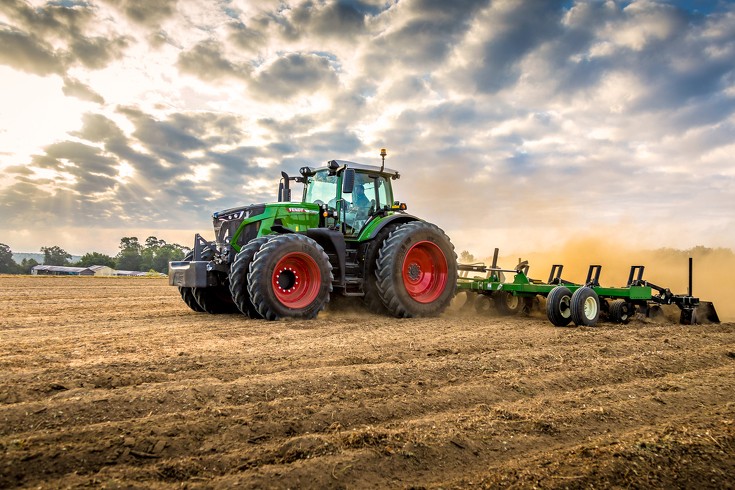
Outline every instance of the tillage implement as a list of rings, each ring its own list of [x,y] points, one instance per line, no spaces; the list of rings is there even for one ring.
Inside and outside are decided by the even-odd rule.
[[[644,266],[637,265],[631,266],[627,284],[621,287],[604,287],[600,285],[601,265],[590,265],[584,283],[573,283],[562,278],[563,264],[553,264],[547,282],[528,277],[529,266],[527,261],[522,261],[513,269],[498,268],[498,250],[496,248],[491,266],[483,264],[462,264],[458,266],[460,272],[458,291],[467,293],[467,301],[462,307],[474,306],[479,312],[493,308],[500,314],[530,313],[541,297],[545,299],[545,310],[550,323],[560,327],[569,325],[594,326],[601,317],[615,323],[627,323],[636,313],[653,318],[663,315],[661,305],[675,305],[680,309],[679,323],[690,324],[707,322],[719,323],[719,318],[713,304],[692,296],[692,258],[689,259],[689,282],[687,294],[675,295],[668,289],[643,280]],[[512,274],[512,280],[506,278],[506,273]]]
[[[207,241],[197,233],[192,251],[184,260],[169,263],[169,284],[177,286],[185,303],[195,311],[211,313],[241,312],[250,317],[271,320],[282,318],[315,318],[333,295],[361,297],[370,310],[400,317],[436,316],[446,309],[456,292],[458,275],[456,254],[450,240],[440,228],[406,212],[407,205],[393,199],[392,182],[399,178],[399,172],[385,168],[385,150],[381,150],[382,166],[374,166],[333,159],[321,168],[302,167],[296,177],[282,173],[277,202],[242,206],[213,213],[215,241]],[[292,183],[303,184],[301,198],[292,203]]]

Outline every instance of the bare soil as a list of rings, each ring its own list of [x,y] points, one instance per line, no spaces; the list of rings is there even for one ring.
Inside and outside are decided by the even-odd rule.
[[[2,276],[0,280],[0,487],[223,488],[735,488],[735,323],[689,326],[637,319],[626,325],[601,324],[594,328],[555,328],[540,314],[529,317],[481,316],[455,308],[436,319],[393,319],[346,307],[323,312],[316,321],[252,321],[242,316],[197,314],[188,309],[164,279]]]

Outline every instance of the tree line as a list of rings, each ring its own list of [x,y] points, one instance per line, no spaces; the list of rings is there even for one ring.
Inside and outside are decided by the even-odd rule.
[[[182,260],[191,249],[174,243],[168,243],[153,236],[149,236],[142,244],[137,237],[122,237],[120,243],[120,250],[114,257],[98,252],[89,252],[82,256],[79,261],[71,262],[72,255],[59,246],[47,246],[41,247],[40,251],[44,256],[42,264],[47,265],[85,267],[96,265],[107,266],[117,270],[142,271],[153,271],[167,273],[169,261]],[[23,259],[19,265],[12,258],[13,252],[8,245],[0,243],[0,273],[11,274],[29,274],[33,267],[40,264],[34,259]]]

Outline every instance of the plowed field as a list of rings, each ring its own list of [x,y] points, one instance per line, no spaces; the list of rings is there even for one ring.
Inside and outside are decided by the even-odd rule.
[[[323,312],[316,321],[253,321],[237,315],[213,316],[191,312],[164,279],[22,277],[0,276],[0,487],[50,487],[266,488],[591,488],[733,488],[735,471],[735,324],[686,326],[637,319],[626,325],[601,324],[594,328],[555,328],[540,314],[529,318],[481,316],[455,309],[436,319],[394,319],[346,308]]]

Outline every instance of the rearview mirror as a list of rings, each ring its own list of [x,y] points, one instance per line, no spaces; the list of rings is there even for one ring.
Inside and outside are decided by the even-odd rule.
[[[355,179],[355,170],[349,168],[344,171],[343,180],[342,193],[347,194],[352,193],[353,188]]]

